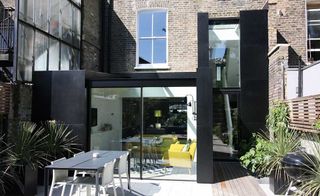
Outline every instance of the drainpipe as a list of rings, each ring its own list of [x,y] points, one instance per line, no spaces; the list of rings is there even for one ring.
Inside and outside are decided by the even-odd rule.
[[[302,65],[302,61],[301,56],[299,56],[298,67],[298,97],[302,97],[303,95],[303,78]]]

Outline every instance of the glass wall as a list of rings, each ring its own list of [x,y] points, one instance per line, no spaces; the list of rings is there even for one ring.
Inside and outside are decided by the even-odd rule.
[[[18,52],[19,56],[17,68],[18,70],[17,79],[24,81],[32,81],[32,71],[59,70],[76,70],[80,69],[80,48],[81,26],[81,17],[80,0],[20,0],[19,15],[19,21]],[[33,31],[28,38],[29,41],[24,41],[27,35],[23,32],[27,29],[29,31]],[[26,52],[25,47],[30,50]]]
[[[196,118],[195,114],[196,94],[196,87],[146,87],[144,88],[102,88],[92,89],[91,100],[91,115],[96,117],[91,129],[91,149],[114,150],[127,150],[131,152],[131,173],[132,177],[195,180],[196,176]]]
[[[239,133],[240,133],[238,124],[239,114],[239,99],[237,93],[214,93],[213,100],[213,147],[214,159],[233,159],[237,158],[238,153],[239,141]]]
[[[213,84],[214,88],[231,88],[240,87],[240,35],[239,22],[231,20],[229,21],[221,21],[211,21],[211,24],[209,26],[209,62],[212,67],[213,73]]]

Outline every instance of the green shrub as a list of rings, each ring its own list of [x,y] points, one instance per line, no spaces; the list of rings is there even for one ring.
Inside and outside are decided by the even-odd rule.
[[[255,142],[254,146],[249,150],[244,155],[240,157],[240,159],[242,166],[249,170],[251,172],[259,176],[266,176],[267,174],[268,173],[263,173],[259,170],[261,166],[261,165],[265,164],[268,159],[269,159],[268,150],[270,147],[271,143],[261,135],[258,135],[254,134],[252,138],[256,141]]]

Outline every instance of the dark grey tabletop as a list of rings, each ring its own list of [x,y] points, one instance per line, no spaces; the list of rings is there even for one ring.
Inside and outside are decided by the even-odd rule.
[[[129,152],[125,151],[111,151],[93,150],[65,160],[63,160],[59,162],[45,167],[47,169],[57,169],[78,170],[98,170],[102,168],[103,168],[104,164],[119,158],[123,155]],[[99,157],[95,158],[93,157],[93,153],[99,153]]]

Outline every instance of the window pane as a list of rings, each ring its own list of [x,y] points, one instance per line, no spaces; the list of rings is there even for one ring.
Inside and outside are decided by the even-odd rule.
[[[309,59],[307,60],[312,61],[316,61],[320,60],[320,51],[317,51],[313,52],[308,52]]]
[[[17,76],[18,80],[23,81],[31,81],[32,79],[33,56],[34,31],[32,29],[25,26],[21,24],[19,24],[18,45],[18,57]]]
[[[58,37],[59,37],[59,15],[60,11],[59,4],[59,0],[51,0],[51,6],[50,10],[51,8],[50,25],[50,33],[55,36]]]
[[[308,43],[308,49],[312,48],[313,49],[320,49],[320,40],[309,40]]]
[[[309,38],[320,38],[320,25],[311,25],[313,26],[308,26],[308,30]]]
[[[61,66],[60,70],[70,70],[70,65],[72,60],[71,49],[70,47],[64,44],[61,44]]]
[[[27,21],[33,23],[33,0],[20,0],[19,11],[19,18],[25,21]]]
[[[36,71],[40,71],[47,70],[47,63],[48,41],[48,37],[45,35],[37,31],[35,35],[35,66],[34,70]]]
[[[151,64],[152,62],[152,40],[150,39],[146,40],[140,40],[139,43],[139,64]]]
[[[80,68],[80,54],[78,50],[76,49],[71,49],[71,56],[72,60],[71,58],[70,70],[79,70]]]
[[[209,26],[209,63],[212,68],[213,76],[213,84],[214,88],[221,88],[240,87],[240,32],[239,25],[234,21],[220,21]]]
[[[59,43],[58,41],[54,39],[50,39],[49,57],[49,70],[59,70]]]
[[[80,10],[78,8],[74,7],[73,10],[74,11],[73,16],[73,34],[74,32],[73,39],[73,44],[78,47],[80,47],[80,41],[81,25],[81,17]]]
[[[72,44],[72,6],[70,2],[66,0],[62,0],[60,1],[61,7],[61,17],[62,39],[65,41],[71,44]]]
[[[310,11],[309,9],[308,14],[308,20],[320,20],[320,11]]]
[[[48,15],[47,17],[48,9],[48,0],[34,0],[34,6],[35,22],[36,26],[45,31],[48,31],[48,23],[47,25],[48,19],[47,21]]]
[[[152,13],[150,12],[140,12],[139,15],[139,37],[151,37],[152,35]]]
[[[154,15],[153,32],[153,36],[166,36],[166,12],[155,12]]]
[[[153,63],[164,63],[168,62],[166,60],[166,39],[155,39],[154,42],[154,48]]]

